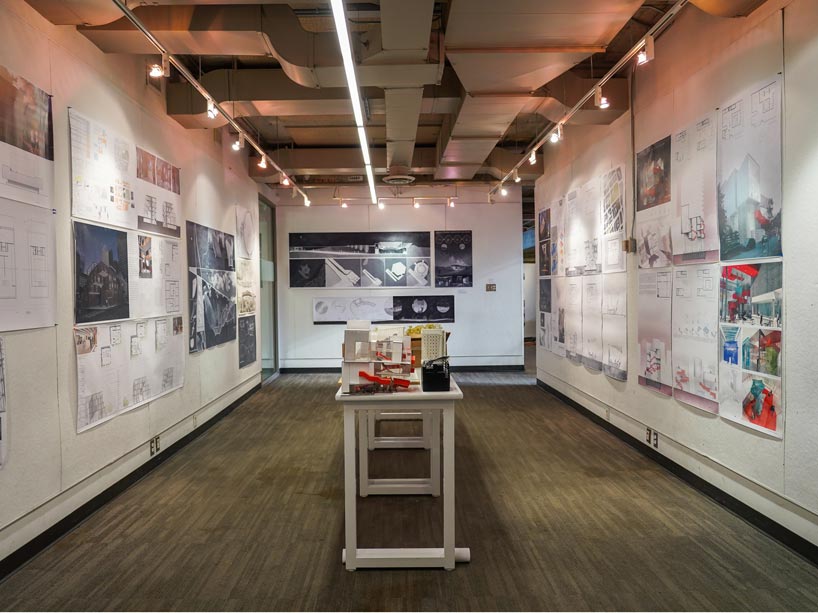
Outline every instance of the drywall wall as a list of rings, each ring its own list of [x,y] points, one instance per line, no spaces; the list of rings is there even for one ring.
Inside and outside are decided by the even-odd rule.
[[[818,55],[818,15],[811,0],[770,1],[744,20],[713,18],[688,4],[671,29],[656,42],[656,60],[639,68],[635,75],[634,132],[636,152],[712,110],[738,92],[778,72],[784,73],[784,183],[783,228],[785,311],[785,431],[783,441],[767,437],[638,386],[635,375],[639,357],[636,339],[636,258],[629,255],[629,382],[620,384],[537,348],[538,377],[641,440],[646,426],[660,432],[660,452],[811,541],[818,544],[818,485],[814,477],[818,456],[814,442],[818,433],[818,418],[811,382],[814,378],[818,291],[813,266],[818,215],[814,200],[818,170],[818,130],[815,126],[813,101],[818,91],[813,75]],[[568,127],[565,141],[545,151],[546,174],[536,183],[536,207],[545,208],[552,199],[622,160],[631,172],[630,115],[626,115],[609,127]],[[633,220],[632,183],[628,181],[628,224]]]
[[[55,162],[55,186],[58,322],[56,327],[3,334],[7,348],[9,437],[8,462],[0,471],[0,560],[149,459],[148,439],[160,434],[164,449],[259,383],[260,361],[239,371],[237,341],[186,358],[185,387],[80,434],[76,433],[76,371],[73,338],[73,249],[71,225],[68,107],[72,107],[180,167],[184,218],[234,234],[236,230],[234,204],[257,210],[257,185],[248,177],[243,157],[226,153],[211,131],[187,131],[165,114],[163,93],[147,83],[144,60],[135,56],[106,56],[72,27],[54,27],[21,0],[9,0],[0,4],[0,63],[52,95]],[[186,292],[183,310],[186,332],[188,328]],[[181,249],[186,252],[183,234]]]
[[[280,367],[285,368],[339,368],[344,325],[314,325],[312,321],[312,301],[315,297],[353,294],[357,296],[374,295],[393,290],[292,289],[288,287],[288,235],[295,232],[354,231],[401,231],[472,230],[474,279],[472,288],[423,288],[395,290],[394,294],[455,294],[455,323],[443,325],[452,332],[448,348],[454,366],[523,366],[523,339],[521,190],[515,186],[510,188],[507,197],[498,196],[494,205],[487,204],[486,188],[460,188],[455,208],[445,206],[445,196],[454,195],[454,188],[419,188],[401,190],[402,197],[420,196],[441,198],[436,205],[424,202],[417,210],[410,203],[388,204],[383,211],[373,205],[354,200],[343,210],[333,198],[333,190],[310,190],[311,208],[304,207],[299,199],[291,200],[289,190],[276,193],[277,259]],[[487,283],[496,284],[496,292],[486,292]],[[352,189],[343,196],[353,198]]]
[[[524,334],[525,338],[533,338],[536,336],[538,311],[538,271],[535,263],[526,263],[524,266]]]

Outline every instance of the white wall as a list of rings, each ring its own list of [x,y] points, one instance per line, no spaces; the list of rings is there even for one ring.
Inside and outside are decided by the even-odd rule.
[[[312,325],[312,298],[321,296],[398,294],[455,294],[455,323],[443,325],[452,332],[448,347],[454,366],[504,365],[523,366],[523,342],[521,190],[514,185],[506,198],[498,197],[495,205],[488,205],[485,188],[460,189],[455,209],[439,204],[423,204],[418,210],[407,204],[388,205],[383,211],[370,204],[351,202],[347,210],[332,201],[332,192],[310,191],[311,207],[303,207],[300,199],[292,200],[289,191],[277,192],[277,276],[280,281],[278,295],[280,364],[282,368],[340,367],[343,325]],[[380,231],[400,231],[473,230],[473,288],[433,288],[355,290],[288,288],[288,233],[335,231]],[[454,193],[454,189],[414,188],[401,191],[404,196],[433,194],[439,198]],[[496,283],[496,292],[485,292],[486,283]]]
[[[524,271],[524,334],[526,338],[532,338],[536,337],[538,325],[537,319],[538,315],[539,286],[538,283],[538,271],[536,263],[527,263],[523,265]]]
[[[636,258],[629,255],[629,382],[620,384],[537,348],[537,377],[642,440],[647,426],[660,432],[660,452],[814,543],[818,543],[818,445],[818,413],[814,390],[818,289],[814,267],[818,212],[814,199],[818,185],[818,131],[815,120],[815,98],[818,93],[814,67],[818,64],[818,14],[813,0],[771,0],[747,19],[722,19],[711,17],[688,4],[671,29],[657,41],[655,61],[637,69],[635,88],[635,151],[702,116],[745,88],[780,71],[784,71],[784,192],[783,217],[785,344],[784,384],[785,410],[784,440],[775,440],[654,393],[637,385],[638,346],[636,340]],[[563,193],[620,161],[631,163],[633,153],[630,146],[630,118],[627,114],[609,127],[568,128],[565,141],[557,147],[546,147],[546,174],[537,182],[536,201],[538,210]],[[632,182],[627,185],[629,228],[633,213]]]
[[[54,27],[21,0],[5,0],[0,6],[0,64],[53,95],[57,264],[58,323],[57,327],[4,334],[7,349],[9,442],[7,463],[0,471],[0,559],[7,555],[149,459],[148,439],[159,434],[164,449],[259,383],[260,362],[239,371],[237,341],[186,358],[184,388],[80,434],[76,433],[76,370],[73,340],[73,251],[71,226],[68,110],[70,106],[180,167],[184,218],[236,234],[234,203],[257,209],[257,190],[238,155],[223,159],[222,145],[214,141],[211,131],[187,131],[164,113],[164,95],[146,84],[144,60],[131,56],[105,55],[71,27]],[[184,306],[185,330],[189,320]]]

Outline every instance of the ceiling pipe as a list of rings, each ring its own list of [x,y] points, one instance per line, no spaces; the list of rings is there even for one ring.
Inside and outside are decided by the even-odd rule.
[[[207,100],[212,101],[215,109],[237,132],[242,140],[256,150],[261,157],[267,154],[259,143],[239,125],[235,119],[223,108],[191,73],[177,57],[169,53],[164,46],[128,7],[124,0],[111,0],[121,11],[128,20],[138,29],[157,51],[168,58],[169,63],[175,67],[184,79],[189,81],[194,88]],[[306,193],[291,180],[292,189],[299,193],[308,201]],[[276,171],[285,172],[271,159],[271,164]]]

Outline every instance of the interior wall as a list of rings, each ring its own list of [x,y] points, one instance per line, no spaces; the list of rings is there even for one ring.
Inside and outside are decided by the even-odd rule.
[[[656,59],[635,72],[635,152],[698,119],[744,89],[776,73],[784,73],[783,219],[785,344],[784,373],[785,424],[783,441],[771,438],[653,392],[637,384],[638,346],[636,338],[637,256],[628,256],[628,334],[629,382],[618,383],[537,348],[537,377],[643,441],[646,426],[660,432],[660,452],[814,543],[818,544],[818,482],[814,478],[818,457],[815,441],[818,436],[818,421],[813,390],[815,334],[811,332],[818,323],[818,291],[813,266],[818,210],[814,205],[818,172],[818,128],[814,119],[814,100],[818,90],[814,74],[818,59],[818,15],[812,0],[769,1],[746,19],[713,18],[688,4],[671,28],[656,42]],[[628,165],[627,203],[629,232],[633,221],[632,158],[629,114],[607,127],[568,127],[565,140],[556,147],[545,146],[545,175],[536,182],[536,208],[543,209],[554,199],[620,161]]]
[[[21,0],[8,0],[0,4],[0,64],[51,94],[53,106],[56,228],[58,321],[56,327],[6,333],[9,433],[8,462],[0,471],[0,560],[149,459],[149,439],[161,434],[161,448],[166,448],[260,382],[260,361],[239,371],[237,341],[197,354],[185,356],[185,387],[77,435],[77,377],[73,336],[73,243],[71,227],[71,188],[68,107],[73,107],[144,148],[181,167],[182,208],[185,219],[236,234],[235,204],[257,211],[257,189],[239,155],[227,155],[210,130],[187,131],[165,114],[163,93],[147,83],[144,59],[133,56],[105,55],[72,27],[54,27]],[[186,333],[189,326],[186,293],[182,309]],[[179,248],[186,254],[184,230]]]
[[[423,204],[416,210],[409,204],[391,204],[381,211],[375,205],[351,203],[345,210],[333,198],[332,190],[310,190],[311,208],[303,207],[300,199],[292,200],[288,189],[276,193],[277,259],[280,364],[282,368],[339,368],[344,325],[314,325],[312,321],[312,300],[319,297],[382,295],[385,291],[398,295],[455,295],[455,323],[442,325],[452,333],[447,347],[454,366],[523,366],[522,235],[520,230],[522,221],[521,189],[516,186],[509,188],[507,197],[497,196],[495,205],[487,204],[486,188],[459,189],[455,209],[441,204]],[[473,230],[473,288],[344,289],[289,288],[288,234],[298,232],[413,231]],[[404,189],[401,196],[431,196],[443,198],[455,194],[454,189]],[[486,284],[496,284],[496,291],[486,292]]]
[[[525,338],[535,338],[538,324],[536,320],[538,316],[538,276],[537,265],[534,263],[524,263],[524,334]]]

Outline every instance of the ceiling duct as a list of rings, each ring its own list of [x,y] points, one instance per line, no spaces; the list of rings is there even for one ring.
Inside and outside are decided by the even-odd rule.
[[[690,3],[705,12],[714,16],[731,18],[740,17],[746,17],[763,4],[767,0],[690,0]]]

